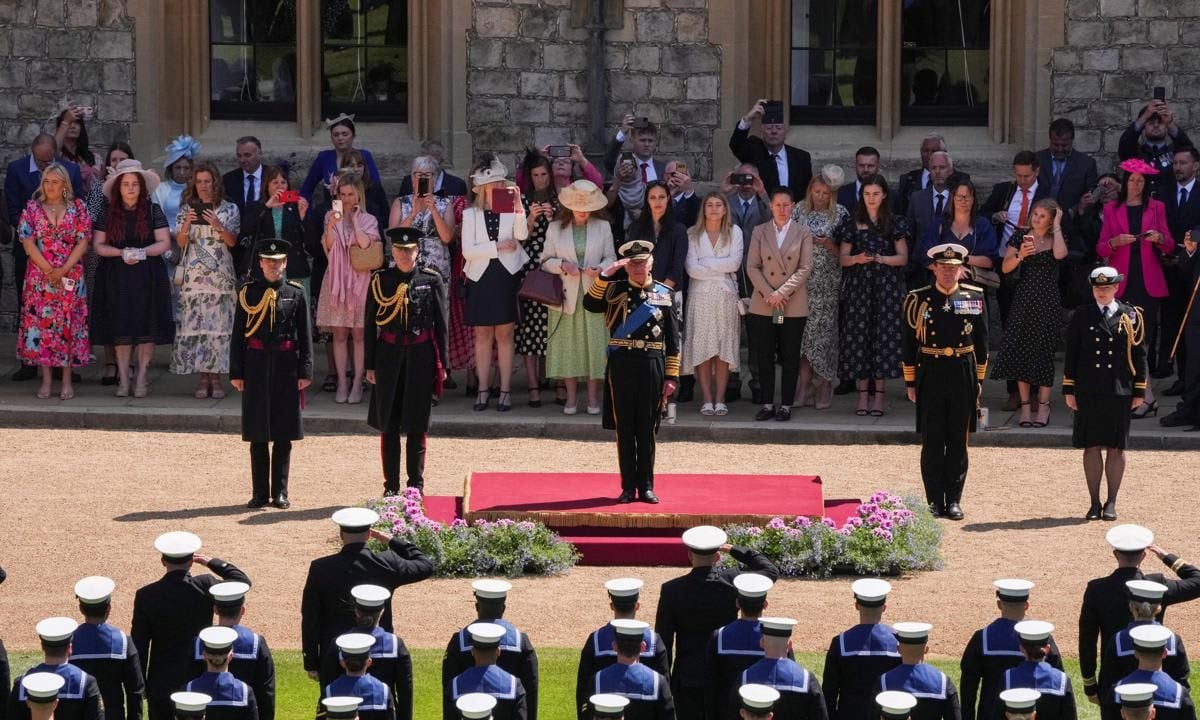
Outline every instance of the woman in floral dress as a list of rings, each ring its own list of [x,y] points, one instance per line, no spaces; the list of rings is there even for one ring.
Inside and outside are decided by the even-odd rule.
[[[177,330],[171,369],[174,374],[201,374],[193,395],[198,399],[210,397],[220,399],[226,395],[219,376],[229,371],[229,349],[233,326],[236,286],[236,273],[230,249],[236,245],[240,226],[238,206],[224,199],[221,175],[211,163],[201,163],[195,166],[192,177],[182,197],[177,217],[177,242],[182,251],[180,263],[183,267]]]
[[[21,214],[16,233],[29,258],[22,291],[22,306],[16,354],[23,364],[41,367],[41,383],[36,396],[41,399],[50,398],[53,368],[63,368],[60,398],[66,401],[74,396],[70,368],[84,366],[89,362],[90,345],[88,337],[87,296],[82,259],[90,243],[91,222],[83,201],[73,196],[70,178],[65,168],[53,162],[43,171],[40,188]]]

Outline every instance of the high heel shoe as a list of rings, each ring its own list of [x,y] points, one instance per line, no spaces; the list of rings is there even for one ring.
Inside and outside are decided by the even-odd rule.
[[[498,395],[497,410],[500,412],[508,412],[512,410],[510,391],[498,391]]]
[[[1030,420],[1022,420],[1018,423],[1020,427],[1027,428],[1033,426],[1033,422]],[[1032,404],[1028,401],[1023,401],[1019,403],[1019,408],[1025,408],[1030,406]]]
[[[865,416],[869,414],[869,393],[866,391],[859,391],[859,396],[858,405],[855,411],[855,416]]]
[[[1041,428],[1045,427],[1049,424],[1051,415],[1050,414],[1050,401],[1045,402],[1039,402],[1039,405],[1047,408],[1047,412],[1045,421],[1034,420],[1031,424],[1033,428]]]
[[[1157,417],[1158,409],[1157,399],[1148,403],[1142,403],[1138,408],[1131,410],[1131,417],[1134,419],[1141,419],[1152,415]]]
[[[487,391],[477,392],[476,401],[473,406],[473,411],[483,411],[487,409],[490,403],[490,395]]]

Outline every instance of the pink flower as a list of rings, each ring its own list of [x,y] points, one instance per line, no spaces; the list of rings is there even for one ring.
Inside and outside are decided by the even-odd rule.
[[[747,528],[747,534],[751,536],[756,537],[761,535],[763,531],[761,527],[753,526]]]
[[[786,526],[784,522],[781,518],[776,517],[771,520],[767,525],[769,529],[777,530],[782,529]]]
[[[837,526],[835,521],[832,518],[826,517],[822,519],[822,524],[823,524],[830,528],[836,528]]]
[[[795,538],[803,536],[803,531],[797,528],[787,528],[785,531],[786,536],[790,538]]]
[[[843,536],[849,536],[853,534],[854,528],[848,525],[846,525],[837,532]]]
[[[795,523],[798,527],[803,528],[809,528],[812,524],[812,520],[806,516],[800,516],[796,518]]]

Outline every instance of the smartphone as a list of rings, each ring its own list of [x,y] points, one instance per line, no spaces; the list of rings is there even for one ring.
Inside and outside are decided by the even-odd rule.
[[[682,162],[676,162],[674,172],[680,175],[688,175],[688,167],[686,163]]]
[[[493,212],[501,214],[510,214],[515,212],[515,194],[512,188],[501,188],[494,191],[491,196],[491,208]]]
[[[300,198],[300,194],[296,191],[288,190],[280,194],[280,201],[285,204],[290,203],[294,204],[299,202]]]
[[[95,111],[94,107],[90,106],[84,106],[79,108],[85,121],[91,121],[94,117]]]
[[[636,129],[649,127],[651,123],[649,118],[645,116],[640,116],[634,118],[633,127]]]
[[[553,159],[558,158],[569,158],[571,155],[571,148],[566,145],[553,145],[548,148],[549,157]]]
[[[1035,241],[1035,237],[1033,235],[1025,234],[1022,239],[1023,244],[1033,245]]]
[[[1161,101],[1165,101],[1165,93],[1166,91],[1164,86],[1155,86],[1153,89],[1153,99]]]
[[[76,287],[76,280],[65,276],[62,280],[62,285],[64,290],[69,292],[73,292]]]
[[[736,173],[731,176],[732,184],[740,186],[748,186],[754,184],[754,175],[747,173]]]
[[[340,219],[343,215],[343,201],[339,199],[335,199],[331,202],[333,214],[334,212],[335,217]]]
[[[764,109],[762,117],[762,123],[767,124],[782,124],[784,121],[783,102],[780,100],[768,100],[764,105]]]
[[[423,197],[430,194],[430,179],[427,177],[419,177],[417,184],[417,193],[418,197]]]
[[[635,163],[635,158],[634,153],[627,151],[622,153],[621,158],[621,162],[633,164]]]
[[[212,206],[207,203],[192,203],[191,207],[194,211],[197,217],[197,219],[194,224],[199,225],[208,225],[209,223],[204,214],[206,211],[210,210]]]

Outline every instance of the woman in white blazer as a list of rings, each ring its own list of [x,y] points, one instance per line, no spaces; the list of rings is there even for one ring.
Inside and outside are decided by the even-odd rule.
[[[592,181],[578,180],[559,191],[559,213],[548,227],[545,244],[538,262],[544,270],[563,277],[564,299],[562,307],[550,308],[547,327],[546,377],[562,378],[567,392],[564,413],[570,415],[577,413],[577,379],[582,378],[587,381],[588,414],[597,415],[601,412],[600,391],[605,372],[608,331],[602,315],[582,311],[582,299],[601,270],[616,261],[610,222],[601,215],[608,202],[604,194]]]
[[[464,322],[474,327],[474,345],[479,392],[473,409],[477,411],[487,410],[489,400],[488,382],[490,377],[493,343],[496,349],[500,389],[497,409],[502,412],[511,411],[510,383],[514,358],[514,330],[517,317],[517,297],[522,269],[529,258],[521,244],[528,238],[528,228],[519,192],[506,178],[508,169],[493,156],[483,162],[479,171],[471,177],[476,196],[474,206],[463,211],[462,222],[462,249],[468,281]],[[507,200],[511,210],[501,205],[501,200]]]

